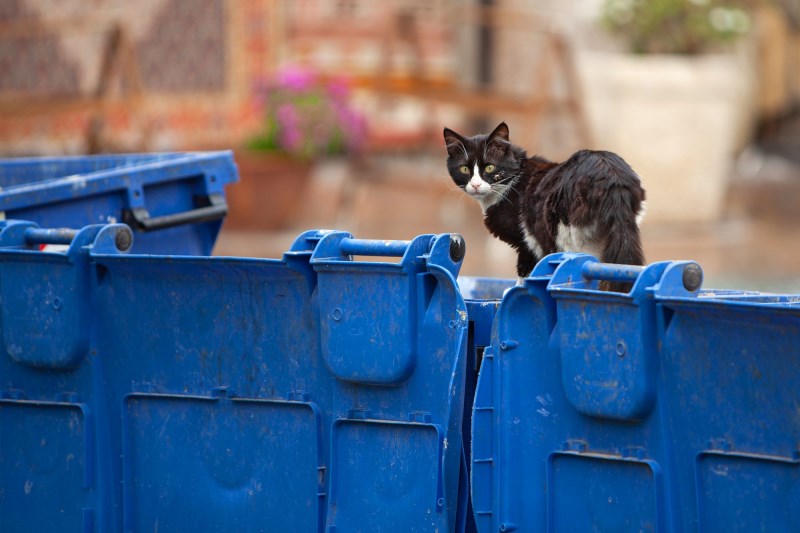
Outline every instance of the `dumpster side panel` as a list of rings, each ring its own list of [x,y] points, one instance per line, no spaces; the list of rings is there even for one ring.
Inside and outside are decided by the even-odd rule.
[[[323,417],[313,400],[327,398],[319,373],[318,320],[310,305],[311,293],[306,279],[277,261],[177,259],[132,256],[97,258],[96,305],[102,311],[97,318],[95,344],[109,401],[122,409],[110,411],[108,420],[113,448],[123,450],[124,459],[115,474],[124,481],[124,522],[126,530],[149,530],[156,526],[182,530],[200,530],[234,524],[242,531],[257,531],[280,524],[279,530],[318,530],[321,526],[320,494],[324,480]]]
[[[473,415],[473,495],[479,531],[792,531],[800,524],[798,480],[800,360],[796,357],[800,318],[796,297],[699,292],[700,267],[690,262],[655,264],[644,269],[592,264],[592,258],[565,254],[542,261],[537,270],[554,269],[546,275],[534,275],[505,296],[497,317],[489,358],[482,367]],[[636,283],[628,295],[597,291],[598,276],[630,276]],[[629,409],[631,399],[640,401],[640,408]]]
[[[196,530],[232,522],[242,531],[261,531],[269,523],[283,524],[282,530],[320,530],[323,522],[325,428],[321,411],[312,400],[331,396],[319,386],[318,322],[307,272],[294,271],[281,261],[106,255],[85,259],[105,234],[92,229],[98,239],[93,246],[74,245],[65,255],[8,248],[0,250],[0,281],[4,290],[2,331],[7,345],[0,358],[0,525],[5,530],[48,531],[111,531],[151,529],[159,523],[168,528]],[[61,349],[76,335],[87,340],[74,364],[62,365]],[[65,294],[74,294],[87,320],[74,325],[75,311]],[[88,286],[82,296],[60,280],[77,280]],[[47,343],[41,338],[29,325],[50,334]],[[26,341],[33,349],[7,349]],[[60,296],[62,311],[53,307],[54,296]],[[83,231],[75,240],[88,238],[94,233]]]
[[[452,261],[453,236],[421,236],[407,243],[351,240],[344,235],[332,234],[319,243],[311,262],[317,274],[323,360],[332,386],[330,490],[327,512],[327,528],[331,531],[378,531],[390,524],[399,531],[454,531],[460,505],[458,501],[468,321],[466,306],[454,280],[461,258]],[[348,250],[404,256],[399,264],[354,261],[342,252]]]
[[[161,528],[172,531],[222,531],[234,528],[238,531],[314,531],[318,529],[318,484],[320,421],[314,408],[301,402],[276,402],[219,398],[194,398],[182,396],[135,394],[127,398],[123,415],[125,471],[125,506],[126,530],[151,531]]]
[[[800,313],[790,306],[733,303],[722,300],[701,300],[674,302],[665,299],[663,305],[667,322],[664,336],[662,358],[665,382],[671,395],[666,418],[668,434],[681,435],[673,444],[678,467],[675,471],[683,490],[675,494],[683,507],[692,511],[685,516],[686,525],[696,520],[706,531],[788,531],[800,524],[798,478],[799,468],[800,420],[797,415],[800,404],[800,360],[797,356],[796,340],[800,334]]]
[[[0,530],[5,532],[50,531],[92,531],[94,522],[92,507],[93,493],[96,489],[93,476],[94,456],[91,432],[92,420],[87,420],[88,406],[57,402],[13,401],[0,399],[0,481]]]
[[[343,420],[334,425],[332,464],[335,470],[332,480],[331,497],[337,506],[334,510],[336,530],[351,531],[375,531],[387,524],[399,531],[436,531],[444,505],[444,495],[441,491],[443,433],[434,425],[417,423],[412,424]]]

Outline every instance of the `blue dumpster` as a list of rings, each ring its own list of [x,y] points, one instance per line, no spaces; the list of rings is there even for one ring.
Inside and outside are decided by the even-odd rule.
[[[508,292],[497,314],[494,333],[480,372],[473,413],[472,490],[478,531],[796,531],[800,528],[800,362],[797,340],[800,336],[800,298],[733,291],[701,291],[702,271],[693,262],[663,262],[643,268],[601,264],[588,255],[558,254],[541,261],[523,285]],[[599,292],[598,280],[635,281],[630,294]]]
[[[231,152],[213,152],[142,154],[10,159],[0,160],[0,219],[24,219],[48,228],[66,227],[76,229],[91,224],[126,223],[135,231],[138,253],[182,255],[209,255],[227,211],[224,186],[239,179]]]
[[[546,257],[521,287],[504,280],[458,278],[465,245],[458,235],[422,235],[410,241],[363,240],[335,230],[302,233],[280,260],[135,253],[140,234],[124,224],[92,224],[79,230],[45,227],[32,221],[6,220],[0,228],[0,531],[398,531],[795,531],[800,523],[798,359],[795,346],[800,327],[800,297],[702,289],[702,269],[691,261],[655,263],[644,268],[605,264],[580,253]],[[633,283],[629,294],[598,291],[601,279]],[[39,249],[48,243],[68,246],[64,252]],[[397,262],[368,258],[398,256]]]
[[[465,408],[462,426],[464,461],[461,477],[463,484],[463,493],[459,493],[459,508],[463,515],[457,525],[456,531],[470,533],[477,532],[468,481],[471,477],[471,464],[469,460],[472,452],[471,448],[472,408],[474,401],[478,375],[486,347],[490,346],[492,326],[504,292],[515,284],[516,280],[466,277],[459,277],[458,282],[460,291],[465,299],[469,320],[468,343],[466,358],[465,401]]]
[[[125,224],[87,226],[73,236],[21,221],[0,222],[0,324],[4,348],[0,362],[0,531],[384,531],[454,531],[465,522],[462,435],[468,331],[467,307],[455,281],[465,251],[458,235],[422,235],[410,241],[368,241],[340,232],[311,231],[300,236],[281,260],[136,255],[135,236]],[[71,242],[65,253],[38,251],[39,243]],[[373,255],[402,257],[397,263],[360,260]]]

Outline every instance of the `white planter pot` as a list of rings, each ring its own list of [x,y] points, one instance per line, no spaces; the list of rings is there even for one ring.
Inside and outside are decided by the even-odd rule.
[[[656,56],[585,52],[578,55],[578,66],[595,148],[615,151],[626,160],[642,178],[648,197],[647,221],[709,221],[720,217],[735,152],[747,135],[753,114],[754,72],[749,54],[721,54],[695,57]]]

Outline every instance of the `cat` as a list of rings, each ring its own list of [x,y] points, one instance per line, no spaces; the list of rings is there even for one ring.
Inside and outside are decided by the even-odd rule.
[[[465,137],[446,127],[443,132],[448,157],[447,168],[455,184],[480,203],[484,217],[484,224],[490,232],[516,250],[519,282],[530,274],[537,262],[552,252],[581,252],[591,254],[606,263],[644,265],[645,260],[638,226],[646,210],[645,193],[638,176],[622,158],[612,152],[581,150],[562,163],[555,163],[538,156],[528,157],[525,150],[510,143],[508,126],[503,121],[488,135]],[[601,288],[626,292],[630,284],[610,283]]]

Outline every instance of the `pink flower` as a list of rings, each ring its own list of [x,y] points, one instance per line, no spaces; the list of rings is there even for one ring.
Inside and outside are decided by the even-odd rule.
[[[292,104],[288,103],[284,103],[279,106],[276,111],[276,118],[280,121],[281,125],[285,126],[296,125],[298,121],[298,117],[297,112],[295,108]]]
[[[285,150],[292,151],[297,150],[301,145],[303,136],[299,130],[295,128],[285,128],[281,130],[280,139],[280,143]]]
[[[326,88],[328,93],[335,102],[344,102],[350,94],[350,87],[348,81],[343,77],[337,77],[328,81]]]
[[[278,87],[300,92],[307,90],[313,86],[317,80],[317,75],[313,71],[297,66],[287,66],[278,71],[275,75],[275,82]]]
[[[325,83],[314,71],[298,66],[288,66],[279,70],[270,79],[254,83],[253,102],[265,118],[265,128],[251,141],[251,145],[264,150],[278,150],[300,157],[306,158],[357,151],[364,144],[366,133],[366,122],[363,116],[351,107],[349,100],[350,88],[345,78],[339,77]]]

